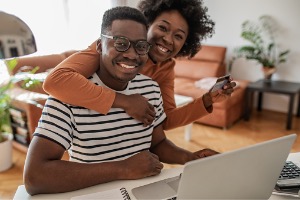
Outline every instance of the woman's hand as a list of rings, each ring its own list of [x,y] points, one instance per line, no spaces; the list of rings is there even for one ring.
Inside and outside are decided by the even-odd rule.
[[[212,87],[208,92],[203,95],[203,102],[206,108],[207,108],[211,107],[213,103],[221,102],[225,100],[230,97],[233,92],[234,92],[234,88],[236,85],[236,83],[231,80],[229,82],[222,87],[224,88],[212,92]]]
[[[231,96],[231,95],[234,91],[234,87],[236,86],[236,83],[232,81],[229,82],[223,86],[223,88],[214,92],[209,92],[212,98],[213,103],[224,101],[226,99]]]
[[[146,126],[151,125],[155,118],[155,111],[153,105],[148,102],[148,99],[139,94],[126,95],[122,94],[116,93],[116,97],[114,103],[113,102],[113,107],[123,108],[127,114],[134,118],[135,119],[142,122],[144,126]]]

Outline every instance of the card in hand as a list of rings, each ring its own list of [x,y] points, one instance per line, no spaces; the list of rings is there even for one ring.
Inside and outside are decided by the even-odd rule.
[[[230,74],[223,76],[218,78],[215,84],[211,90],[211,92],[213,92],[223,88],[223,86],[229,82],[230,80]]]

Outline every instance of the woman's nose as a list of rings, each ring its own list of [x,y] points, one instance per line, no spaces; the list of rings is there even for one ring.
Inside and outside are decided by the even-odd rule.
[[[166,34],[163,38],[164,41],[171,45],[173,44],[173,39],[171,34]]]

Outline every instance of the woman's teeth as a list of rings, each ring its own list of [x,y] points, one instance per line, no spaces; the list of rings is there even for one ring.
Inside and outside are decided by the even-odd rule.
[[[131,69],[135,68],[135,66],[131,66],[123,64],[119,64],[122,65],[120,66],[127,69]]]
[[[163,52],[165,53],[169,51],[168,49],[158,45],[158,49]]]

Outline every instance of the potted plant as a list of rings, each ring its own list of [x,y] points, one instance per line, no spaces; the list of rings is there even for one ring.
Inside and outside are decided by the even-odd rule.
[[[12,141],[13,137],[11,133],[9,114],[8,112],[10,97],[4,92],[8,90],[9,86],[10,88],[10,83],[4,85],[0,87],[0,152],[2,152],[0,155],[0,172],[10,168],[10,167],[12,163]]]
[[[38,67],[36,67],[31,70],[27,72],[20,72],[14,75],[9,77],[5,82],[0,84],[0,153],[0,172],[5,170],[11,167],[12,163],[12,141],[13,137],[11,128],[9,111],[11,99],[8,93],[7,93],[17,82],[21,82],[21,87],[26,88],[31,88],[36,86],[41,83],[26,75],[27,74],[31,74],[35,73],[38,69]],[[10,71],[15,67],[17,63],[17,59],[13,59],[5,61],[5,63]]]
[[[242,57],[251,60],[255,60],[262,65],[262,69],[264,74],[265,80],[270,80],[273,73],[275,73],[276,69],[280,63],[285,63],[289,50],[280,50],[276,42],[275,37],[276,29],[277,25],[271,16],[265,15],[260,17],[258,23],[247,20],[242,23],[242,28],[241,37],[245,40],[249,42],[249,44],[239,47],[234,50],[235,55],[229,64],[229,70],[231,70],[232,65],[235,59]]]

